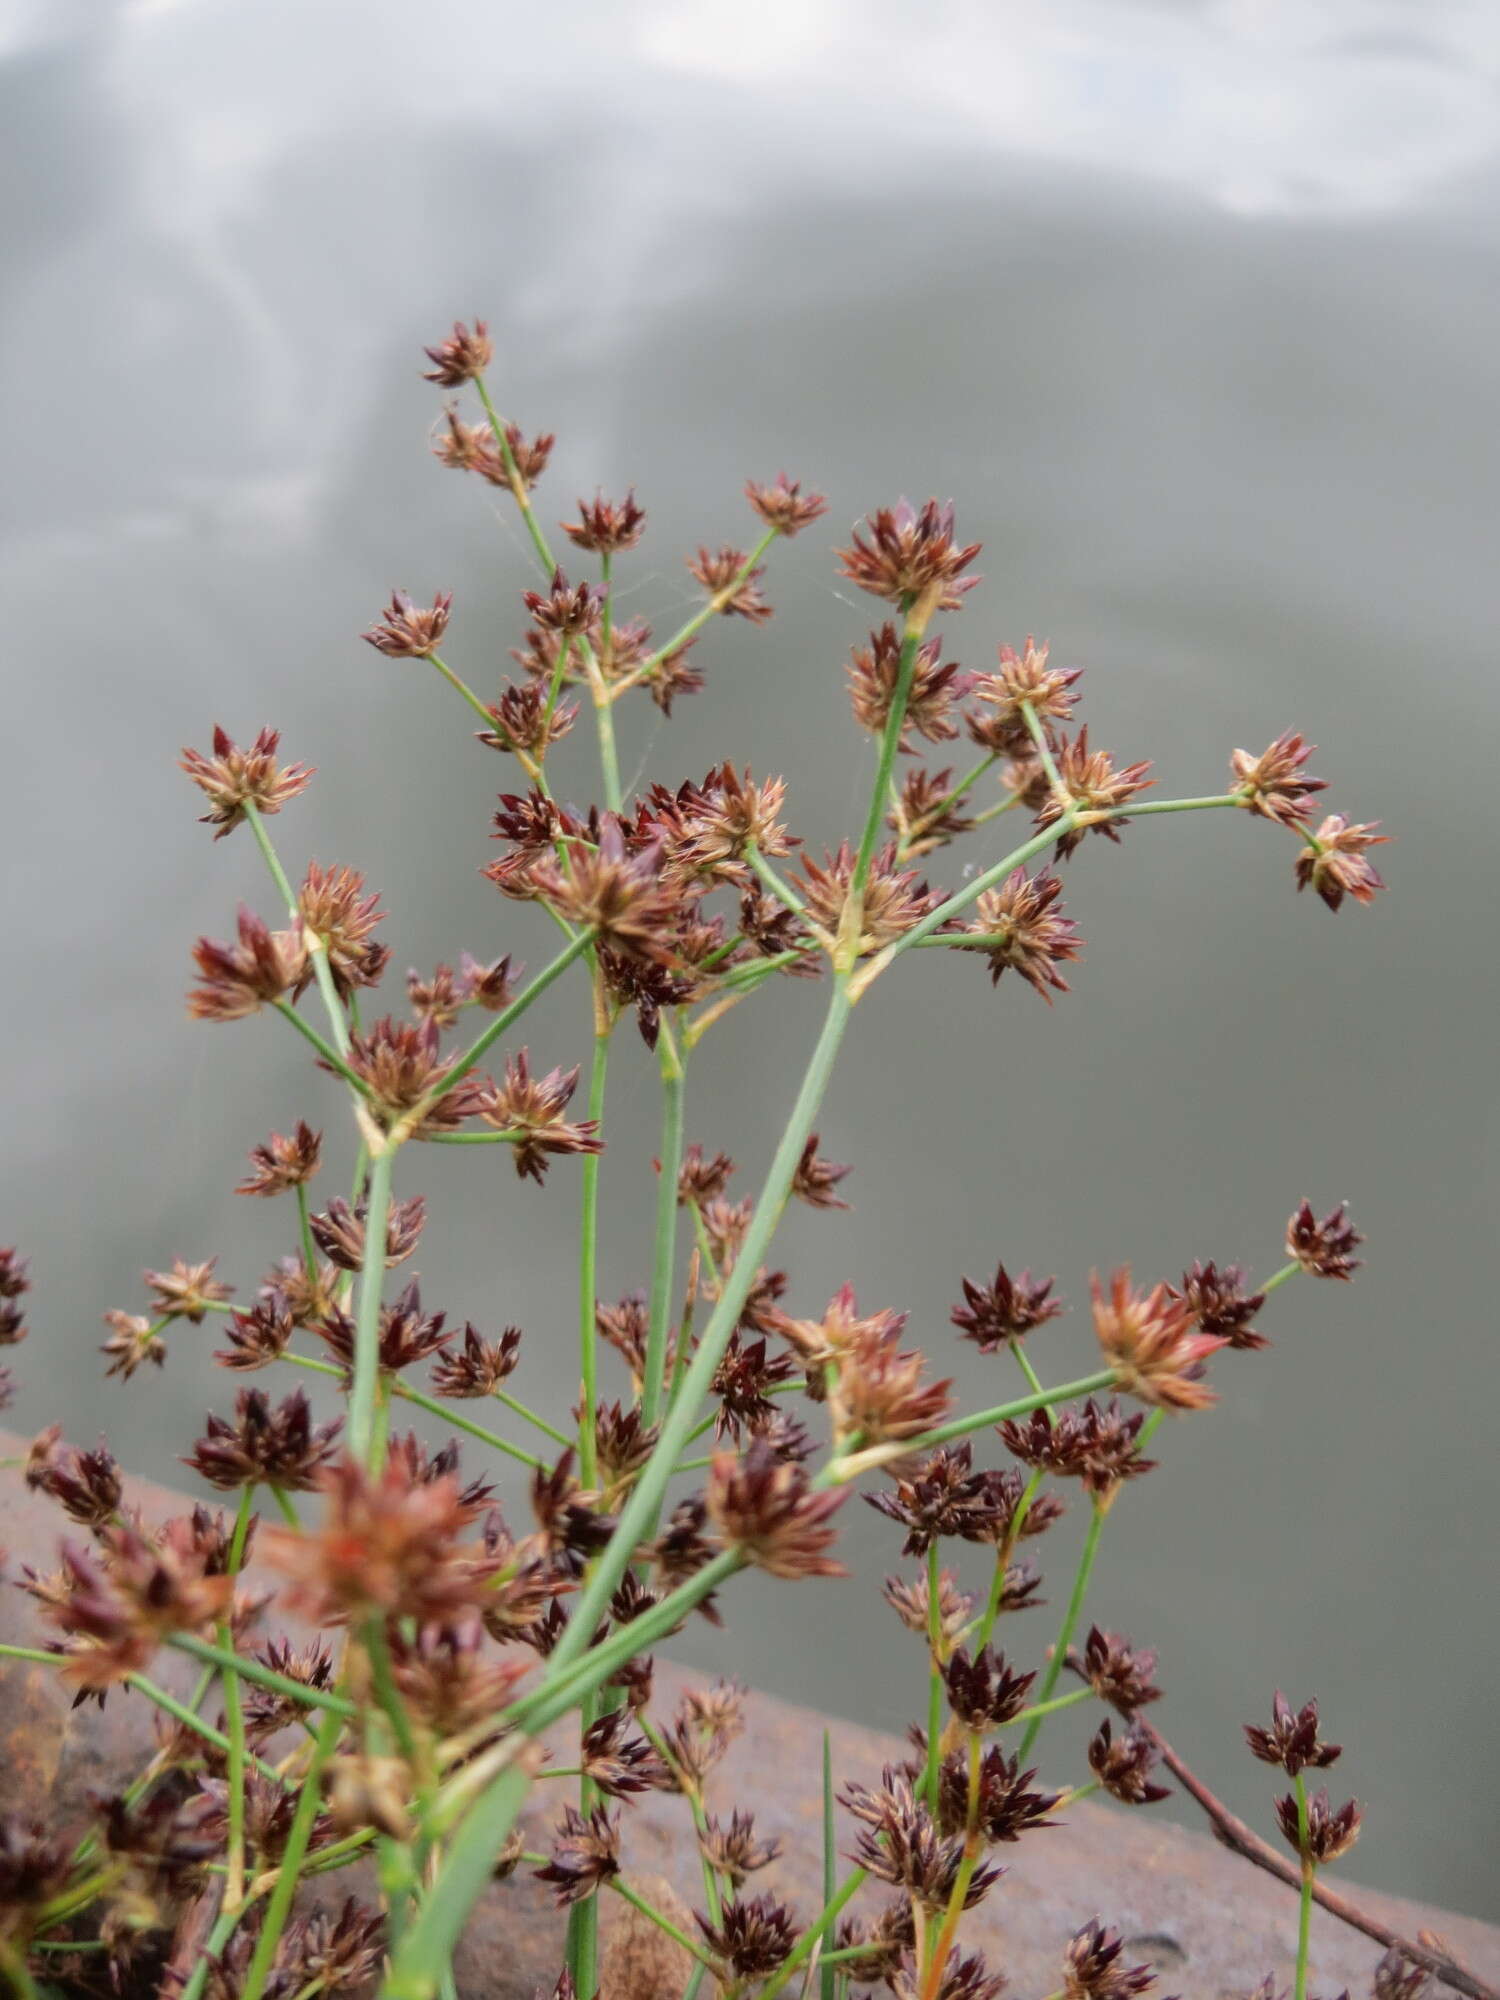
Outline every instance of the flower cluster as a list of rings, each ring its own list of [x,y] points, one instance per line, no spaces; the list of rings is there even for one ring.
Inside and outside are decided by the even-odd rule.
[[[838,1267],[813,1289],[780,1253],[792,1204],[834,1259],[850,1164],[823,1153],[824,1092],[860,998],[922,949],[982,958],[1002,1008],[1068,994],[1083,947],[1062,865],[1146,812],[1232,806],[1292,837],[1295,881],[1332,909],[1373,900],[1375,826],[1313,813],[1312,747],[1290,730],[1258,756],[1233,750],[1227,792],[1148,803],[1152,770],[1091,740],[1079,667],[1054,665],[1047,642],[986,643],[983,671],[963,666],[932,621],[968,609],[979,580],[951,504],[877,506],[837,553],[840,575],[890,609],[843,667],[855,728],[876,741],[867,804],[812,853],[784,778],[722,753],[709,768],[623,783],[620,732],[705,686],[714,620],[764,627],[776,544],[815,528],[828,502],[785,474],[744,488],[756,538],[704,539],[685,559],[701,597],[663,637],[623,609],[624,573],[648,526],[635,492],[577,501],[560,566],[534,494],[557,441],[495,408],[489,328],[460,321],[426,350],[425,378],[451,394],[434,431],[435,456],[514,502],[537,569],[519,600],[513,678],[462,679],[503,647],[474,642],[445,589],[425,603],[398,589],[362,638],[444,684],[521,776],[474,817],[493,939],[395,979],[383,899],[356,867],[310,861],[288,876],[267,827],[312,780],[271,729],[181,755],[217,839],[245,822],[267,864],[277,925],[247,903],[228,937],[195,941],[191,1017],[288,1031],[316,1097],[230,1146],[276,1254],[257,1279],[207,1255],[146,1270],[144,1309],[107,1311],[106,1370],[132,1395],[208,1324],[234,1389],[188,1442],[182,1463],[221,1503],[148,1520],[107,1445],[71,1446],[54,1424],[32,1440],[22,1477],[59,1512],[57,1565],[20,1569],[42,1646],[75,1697],[157,1709],[140,1764],[65,1840],[25,1811],[0,1815],[0,1980],[78,2000],[452,1992],[454,1950],[475,1893],[526,1865],[570,1915],[557,2000],[598,2000],[597,1906],[617,1897],[677,1955],[639,1990],[678,1991],[685,1958],[737,2000],[853,1981],[907,2000],[998,2000],[1004,1977],[969,1946],[964,1914],[1004,1888],[1003,1847],[1059,1845],[1083,1795],[1148,1808],[1173,1774],[1200,1803],[1211,1795],[1158,1733],[1158,1652],[1082,1615],[1107,1517],[1156,1459],[1165,1416],[1202,1419],[1267,1343],[1274,1291],[1300,1274],[1349,1280],[1361,1241],[1344,1208],[1292,1213],[1280,1270],[1197,1257],[1145,1286],[1122,1264],[1089,1285],[1096,1365],[1072,1382],[1048,1362],[1064,1300],[1001,1240],[971,1240],[947,1320],[931,1298],[873,1304]],[[912,1657],[915,1724],[876,1784],[824,1776],[825,1876],[836,1868],[836,1799],[852,1818],[856,1881],[812,1909],[782,1894],[783,1843],[733,1785],[746,1696],[735,1681],[664,1695],[655,1658],[695,1613],[717,1627],[732,1616],[746,1569],[835,1592],[848,1575],[841,1508],[856,1484],[903,1561],[882,1587]],[[580,1255],[531,1338],[454,1313],[427,1265],[449,1226],[444,1175],[407,1180],[411,1146],[474,1148],[493,1203],[571,1201],[559,1224],[529,1227],[532,1261],[565,1235]],[[780,980],[821,981],[825,1021],[759,1191],[693,1130],[705,1037]],[[1341,1754],[1280,1693],[1248,1745],[1294,1786],[1274,1807],[1306,1897],[1358,1835],[1360,1811],[1304,1784]],[[1098,1918],[1053,1945],[1046,1989],[1069,2000],[1130,2000],[1156,1981]],[[642,1799],[677,1807],[704,1886],[693,1907],[658,1908],[640,1881]],[[18,1249],[0,1250],[0,1347],[26,1339],[31,1274]],[[535,1409],[527,1359],[569,1330],[569,1408]],[[1086,1523],[1078,1570],[1044,1578],[1035,1551],[1071,1505]],[[660,1084],[660,1151],[638,1157],[617,1103]],[[379,1905],[319,1895],[317,1877],[372,1858]],[[1041,1737],[1054,1710],[1091,1704],[1072,1753]],[[646,1246],[600,1230],[605,1193],[651,1232]],[[1377,1974],[1376,1994],[1413,2000],[1409,1954]],[[528,979],[509,927],[553,940]],[[985,1375],[985,1407],[965,1409],[954,1385],[967,1367]],[[600,1292],[603,1255],[629,1261],[623,1296]],[[178,1654],[203,1678],[189,1700],[163,1670]],[[1028,1643],[1048,1599],[1062,1614],[1049,1642]],[[598,791],[576,759],[593,734]]]

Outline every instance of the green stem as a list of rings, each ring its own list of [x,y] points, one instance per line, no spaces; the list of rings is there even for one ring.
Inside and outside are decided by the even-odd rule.
[[[836,1894],[836,1828],[834,1808],[835,1803],[830,1732],[825,1727],[822,1744],[822,1890],[825,1907]],[[820,1963],[820,2000],[835,2000],[836,1974],[824,1958]]]
[[[333,1713],[326,1715],[319,1729],[280,1860],[277,1877],[266,1908],[264,1920],[245,1979],[240,2000],[261,2000],[296,1890],[321,1801],[321,1772],[337,1747],[342,1727],[341,1719]]]
[[[1074,824],[1074,814],[1068,813],[1044,830],[1032,836],[1000,861],[977,876],[963,888],[947,898],[909,930],[878,953],[861,970],[861,990],[900,955],[920,944],[969,907],[988,889],[1001,883],[1016,869],[1048,848]]]
[[[405,1122],[413,1127],[475,1067],[492,1044],[512,1026],[571,963],[593,944],[593,931],[585,929],[574,935],[554,959],[528,984],[511,1004],[491,1020],[454,1067],[414,1111],[407,1114]]]
[[[448,1965],[472,1905],[489,1884],[495,1857],[509,1835],[531,1783],[522,1766],[508,1766],[482,1794],[466,1816],[447,1855],[437,1890],[427,1896],[395,1955],[381,1991],[382,2000],[436,2000],[442,1969]]]
[[[1299,1916],[1298,1949],[1293,2000],[1306,2000],[1313,1887],[1316,1870],[1308,1850],[1308,1803],[1304,1776],[1300,1771],[1293,1777],[1297,1804],[1298,1838],[1302,1875]]]
[[[564,1673],[505,1710],[502,1718],[534,1736],[578,1703],[582,1695],[591,1688],[603,1685],[617,1668],[670,1632],[703,1598],[743,1566],[744,1559],[736,1549],[720,1551],[707,1565],[657,1604],[589,1650]]]
[[[1064,1667],[1067,1649],[1084,1603],[1108,1508],[1094,1500],[1090,1524],[1063,1620],[1033,1708],[1033,1716],[1020,1745],[1019,1756],[1022,1762],[1026,1760],[1041,1729],[1049,1701]]]
[[[212,1963],[222,1952],[251,1904],[247,1902],[237,1906],[231,1903],[221,1911],[188,1980],[181,1990],[180,2000],[200,2000],[206,1986]]]
[[[352,1454],[373,1473],[380,1470],[375,1418],[380,1372],[379,1344],[381,1307],[394,1149],[388,1146],[371,1161],[363,1256],[357,1303],[352,1381],[349,1396],[349,1443]]]
[[[396,1398],[410,1403],[507,1456],[534,1469],[544,1465],[542,1459],[461,1414],[451,1406],[409,1386],[399,1377],[392,1379],[392,1392]]]
[[[1125,818],[1240,806],[1243,802],[1239,794],[1229,794],[1151,802],[1129,803],[1113,810],[1109,815],[1110,819]]]
[[[990,1426],[1072,1398],[1095,1394],[1114,1385],[1114,1371],[1106,1369],[968,1416],[958,1418],[901,1442],[901,1455],[917,1454]],[[888,1462],[885,1458],[865,1452],[853,1452],[843,1461],[827,1466],[817,1482],[822,1485],[843,1483],[873,1465]]]
[[[305,1270],[310,1286],[316,1286],[318,1267],[317,1254],[310,1227],[309,1201],[305,1182],[298,1182],[295,1190]]]
[[[982,1649],[989,1642],[1003,1602],[1010,1559],[1021,1537],[1025,1521],[1031,1505],[1045,1478],[1045,1471],[1040,1468],[1034,1471],[1018,1502],[1005,1536],[996,1553],[996,1560],[988,1600],[977,1631],[976,1650]]]
[[[469,686],[435,653],[430,653],[425,656],[431,664],[459,694],[483,722],[487,731],[492,731],[496,728],[495,717]]]
[[[618,1526],[549,1661],[549,1677],[561,1676],[587,1645],[643,1533],[647,1531],[763,1260],[819,1109],[852,1010],[844,982],[838,982],[831,996],[827,1015],[788,1122],[769,1169],[741,1251],[722,1288],[685,1375],[676,1404],[664,1421],[658,1443],[619,1519]]]
[[[1010,1726],[1022,1721],[1039,1721],[1054,1713],[1073,1707],[1094,1697],[1094,1689],[1089,1685],[1083,1685],[1064,1694],[1029,1706],[1012,1719]]]
[[[1303,1267],[1294,1259],[1279,1269],[1257,1289],[1267,1296],[1292,1278],[1300,1274]]]
[[[507,1391],[497,1388],[491,1392],[494,1399],[560,1445],[565,1446],[572,1444],[572,1439],[565,1433]]]
[[[582,1164],[578,1312],[581,1393],[578,1432],[579,1469],[583,1487],[593,1489],[597,1480],[595,1413],[597,1397],[597,1251],[600,1154],[586,1154]],[[609,1027],[603,1024],[594,1039],[587,1117],[598,1126],[603,1120],[609,1047]]]
[[[700,631],[738,591],[776,538],[779,530],[772,526],[762,535],[727,586],[718,591],[620,685],[619,691],[652,674],[661,663]]]
[[[1047,738],[1031,703],[1023,700],[1020,705],[1023,719],[1053,792],[1064,797],[1068,796],[1062,782]]]
[[[475,388],[490,425],[495,442],[511,484],[511,489],[546,577],[550,580],[557,567],[545,535],[536,517],[525,482],[521,476],[507,434],[507,426],[495,409],[483,376],[477,375],[473,378]]]
[[[926,1752],[922,1788],[922,1795],[930,1811],[936,1812],[938,1792],[944,1685],[941,1672],[940,1542],[934,1537],[927,1554],[929,1675]]]
[[[226,1770],[227,1794],[227,1900],[237,1904],[244,1895],[246,1739],[239,1674],[226,1672],[221,1681],[229,1740]],[[227,1574],[232,1578],[239,1574],[250,1525],[254,1496],[254,1485],[246,1485],[241,1494],[227,1560]],[[232,1629],[227,1619],[218,1625],[218,1644],[232,1651]]]
[[[327,1066],[338,1074],[363,1098],[368,1094],[367,1086],[327,1041],[287,1002],[277,999],[270,1002],[271,1006],[294,1026],[299,1033],[313,1046]]]
[[[348,1026],[346,1016],[333,982],[324,941],[307,930],[302,918],[299,900],[282,868],[257,807],[249,800],[243,802],[243,812],[292,921],[302,935],[313,939],[309,952],[315,979],[327,1013],[334,1042],[340,1055],[346,1054],[348,1047]]]
[[[219,1669],[228,1671],[306,1706],[325,1709],[342,1718],[353,1718],[357,1713],[354,1703],[339,1695],[311,1687],[264,1667],[257,1661],[179,1632],[167,1642],[174,1649]]]
[[[811,1954],[821,1938],[829,1932],[839,1915],[867,1878],[867,1871],[856,1867],[825,1904],[819,1916],[799,1940],[788,1957],[760,1990],[757,2000],[773,2000]]]
[[[883,827],[888,789],[893,775],[923,631],[923,623],[912,619],[908,608],[908,621],[903,640],[890,710],[881,740],[878,765],[864,828],[851,877],[846,908],[840,927],[841,961],[845,969],[851,968],[857,953],[868,875]]]
[[[643,1896],[617,1877],[609,1880],[608,1887],[670,1937],[686,1951],[710,1970],[714,1969],[715,1962],[710,1954],[686,1934]],[[580,1992],[580,2000],[585,2000],[585,1996]]]
[[[662,1093],[662,1127],[648,1328],[641,1398],[642,1421],[649,1426],[657,1421],[665,1389],[665,1365],[669,1324],[673,1306],[678,1206],[678,1181],[684,1142],[684,1071],[670,1023],[662,1019],[657,1050]]]
[[[572,634],[565,634],[559,647],[558,657],[550,680],[543,718],[543,740],[539,747],[537,754],[539,761],[544,758],[547,750],[546,725],[550,725],[559,700],[566,673],[572,642]]]
[[[1013,1337],[1009,1344],[1017,1362],[1033,1393],[1042,1393],[1042,1385],[1028,1354],[1021,1340]]]
[[[802,900],[762,855],[756,843],[752,841],[745,844],[744,859],[768,892],[786,908],[801,918],[806,916],[806,907]]]
[[[605,805],[612,812],[618,813],[622,810],[623,798],[611,700],[606,697],[595,699],[596,729]],[[585,2000],[585,1996],[580,1995],[578,2000]]]

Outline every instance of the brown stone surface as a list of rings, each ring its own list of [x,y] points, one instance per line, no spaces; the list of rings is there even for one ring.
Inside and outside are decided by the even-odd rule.
[[[1011,1872],[965,1925],[965,1940],[1007,1971],[1015,1993],[1047,1994],[1056,1986],[1060,1945],[1080,1925],[1096,1915],[1125,1932],[1135,1956],[1159,1965],[1165,1990],[1189,2000],[1239,2000],[1268,1972],[1290,1983],[1298,1912],[1295,1894],[1199,1835],[1140,1813],[1085,1802],[1069,1811],[1066,1827],[1040,1832],[1002,1854]],[[714,1799],[753,1808],[759,1830],[783,1838],[783,1856],[754,1883],[783,1893],[805,1916],[815,1910],[821,1871],[819,1778],[822,1730],[828,1727],[839,1779],[870,1779],[905,1753],[898,1740],[756,1694],[747,1704],[748,1725],[714,1780]],[[6,1806],[48,1806],[66,1816],[82,1810],[90,1791],[117,1787],[149,1755],[151,1721],[138,1698],[114,1695],[105,1708],[72,1710],[49,1667],[0,1661],[0,1794]],[[489,1896],[465,1937],[457,1966],[461,2000],[528,2000],[538,1986],[550,1989],[560,1962],[564,1920],[545,1889],[523,1869]],[[701,1895],[701,1877],[683,1802],[653,1794],[629,1810],[625,1858],[631,1878],[664,1877],[691,1908]],[[1406,1936],[1436,1929],[1457,1958],[1490,1984],[1500,1983],[1500,1929],[1370,1891],[1359,1900]],[[1367,1994],[1378,1947],[1319,1910],[1313,1918],[1313,1991],[1330,1997],[1346,1986],[1355,2000]],[[62,1518],[10,1472],[0,1475],[4,1541],[15,1557],[50,1564]],[[37,1642],[28,1601],[7,1590],[0,1632],[15,1644]],[[138,1482],[132,1495],[152,1516],[180,1507],[181,1498]],[[659,1662],[658,1688],[664,1704],[700,1677]],[[546,1813],[535,1794],[523,1823],[531,1846],[546,1845]],[[159,1676],[179,1691],[194,1677],[168,1665]],[[606,1950],[623,1907],[606,1898]],[[0,1457],[24,1450],[24,1443],[0,1434]],[[623,1979],[614,2000],[637,2000],[634,1983]],[[635,1948],[616,1947],[615,1965],[633,1964]],[[850,1823],[841,1814],[841,1838],[849,1845]]]

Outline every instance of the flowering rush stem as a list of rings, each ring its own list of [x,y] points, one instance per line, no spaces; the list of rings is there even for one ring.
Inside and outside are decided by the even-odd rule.
[[[1084,1604],[1108,1509],[1096,1499],[1068,1603],[1052,1653],[1030,1712],[1031,1716],[1018,1753],[1022,1763],[1026,1760],[1048,1714],[1054,1711],[1051,1698],[1066,1661],[1067,1650]]]
[[[303,932],[317,985],[326,1010],[333,1039],[340,1057],[348,1053],[348,1026],[345,1012],[334,985],[323,939],[303,926],[299,900],[285,874],[254,801],[244,800],[243,813],[292,920]]]
[[[353,1378],[349,1398],[349,1438],[351,1451],[366,1465],[378,1470],[375,1414],[379,1383],[380,1318],[394,1154],[388,1147],[372,1158],[368,1187],[364,1248],[355,1326]]]
[[[581,1393],[578,1431],[579,1469],[585,1487],[593,1488],[597,1479],[595,1410],[597,1401],[597,1267],[600,1154],[588,1154],[582,1162],[578,1313]],[[602,1124],[607,1076],[610,1030],[608,1019],[600,1007],[593,1049],[588,1115],[596,1129]]]
[[[648,1426],[656,1422],[663,1398],[668,1331],[673,1302],[678,1204],[678,1181],[683,1152],[685,1074],[670,1021],[664,1019],[660,1026],[657,1055],[662,1094],[662,1128],[647,1339],[641,1400],[642,1420]]]
[[[241,2000],[261,2000],[298,1885],[301,1869],[322,1800],[320,1782],[323,1769],[336,1748],[342,1729],[341,1717],[330,1711],[324,1718],[315,1740],[312,1758],[304,1777],[292,1824],[283,1847],[278,1871],[242,1991]]]
[[[593,944],[594,933],[590,928],[576,933],[558,954],[522,991],[511,1004],[496,1015],[428,1096],[402,1120],[406,1132],[397,1131],[403,1138],[475,1067],[495,1041],[513,1025],[569,966]]]
[[[1299,1769],[1293,1779],[1296,1800],[1298,1836],[1301,1865],[1301,1884],[1297,1957],[1293,2000],[1306,2000],[1310,1937],[1310,1926],[1316,1868],[1309,1852],[1309,1817],[1305,1778]]]

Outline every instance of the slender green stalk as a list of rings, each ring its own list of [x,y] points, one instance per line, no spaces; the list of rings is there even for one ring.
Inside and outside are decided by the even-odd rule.
[[[826,1901],[820,1914],[800,1939],[786,1959],[760,1990],[757,2000],[773,2000],[805,1962],[820,1941],[831,1929],[839,1915],[867,1878],[867,1871],[857,1866],[845,1879],[833,1896]]]
[[[496,411],[483,376],[475,375],[474,385],[487,417],[515,499],[545,575],[550,580],[557,567],[547,540],[532,506],[526,484],[520,473],[508,436],[506,424]]]
[[[528,984],[511,1004],[493,1018],[443,1079],[402,1122],[413,1130],[436,1104],[446,1097],[482,1058],[492,1044],[520,1018],[575,959],[591,947],[593,936],[592,930],[583,930],[573,936],[558,955]]]
[[[607,698],[595,698],[596,733],[600,759],[602,784],[605,804],[610,811],[617,813],[622,810],[623,796],[611,701]]]
[[[1308,1829],[1308,1804],[1305,1780],[1300,1770],[1293,1779],[1297,1805],[1298,1837],[1301,1868],[1301,1885],[1297,1960],[1293,2000],[1306,2000],[1309,1961],[1310,1925],[1316,1868],[1309,1852]]]
[[[1300,1274],[1303,1268],[1297,1261],[1293,1260],[1280,1268],[1257,1288],[1267,1296],[1292,1278]]]
[[[379,1350],[381,1305],[384,1281],[394,1148],[387,1147],[372,1159],[365,1224],[365,1239],[357,1302],[352,1380],[349,1395],[349,1441],[352,1454],[372,1471],[378,1471],[383,1454],[377,1441],[375,1419],[380,1373]]]
[[[287,1002],[278,999],[270,1002],[271,1006],[290,1023],[313,1047],[327,1066],[341,1076],[361,1098],[368,1096],[367,1086],[327,1041]]]
[[[311,1233],[308,1195],[305,1182],[297,1182],[295,1192],[305,1270],[310,1284],[316,1285],[318,1266],[316,1248]]]
[[[750,575],[779,533],[778,528],[770,527],[765,531],[728,584],[722,587],[638,667],[616,684],[614,692],[616,698],[630,687],[653,674],[662,662],[685,644],[728,604]]]
[[[1021,1339],[1013,1337],[1009,1344],[1023,1375],[1034,1393],[1042,1393],[1042,1385]]]
[[[684,1072],[670,1021],[662,1019],[657,1052],[662,1094],[662,1125],[648,1328],[641,1398],[642,1421],[649,1426],[657,1421],[664,1396],[668,1332],[673,1302],[678,1206],[678,1182],[684,1143]]]
[[[572,1443],[572,1439],[565,1433],[527,1405],[504,1390],[497,1388],[491,1392],[493,1399],[523,1419],[558,1444],[565,1447]],[[444,1414],[446,1418],[449,1412],[445,1409]]]
[[[1011,1720],[1010,1726],[1023,1722],[1039,1721],[1054,1713],[1062,1711],[1094,1698],[1094,1689],[1089,1685],[1083,1685],[1062,1695],[1030,1705]]]
[[[643,1896],[617,1877],[610,1880],[608,1887],[670,1937],[681,1947],[711,1971],[716,1963],[710,1954],[692,1939]],[[580,1992],[580,2000],[585,1999]]]
[[[226,1769],[227,1857],[228,1866],[226,1896],[231,1903],[238,1903],[244,1896],[246,1740],[239,1674],[226,1672],[221,1679],[229,1741]],[[253,1484],[242,1489],[227,1559],[227,1573],[233,1578],[240,1570],[250,1525],[254,1496]],[[218,1644],[232,1650],[232,1631],[227,1619],[218,1625]]]
[[[806,907],[803,901],[781,877],[761,853],[756,843],[752,841],[745,845],[744,859],[769,893],[789,910],[800,917],[806,917]]]
[[[342,1727],[341,1719],[333,1713],[326,1715],[315,1738],[312,1756],[302,1782],[296,1809],[280,1858],[277,1877],[266,1907],[264,1919],[245,1979],[240,2000],[261,2000],[297,1889],[303,1862],[322,1800],[320,1779],[324,1767],[337,1747]]]
[[[340,1055],[346,1054],[348,1047],[348,1027],[345,1011],[339,999],[328,963],[326,944],[317,934],[308,930],[303,921],[298,897],[287,878],[264,825],[263,817],[253,802],[246,800],[242,806],[244,815],[293,923],[308,942],[308,948],[315,979],[327,1013],[334,1042]]]
[[[1243,804],[1243,798],[1237,793],[1149,802],[1130,802],[1113,810],[1110,818],[1128,818],[1239,806]]]
[[[233,1673],[305,1706],[324,1709],[338,1716],[347,1718],[357,1715],[355,1705],[345,1697],[309,1686],[266,1668],[252,1658],[232,1652],[180,1632],[166,1642],[174,1649],[222,1670]]]
[[[586,1652],[583,1658],[552,1682],[547,1682],[505,1711],[503,1716],[533,1737],[578,1704],[585,1691],[605,1684],[616,1669],[671,1631],[688,1611],[743,1566],[743,1558],[736,1549],[724,1550],[660,1602]]]
[[[843,981],[832,991],[824,1026],[808,1066],[792,1114],[775,1153],[739,1255],[722,1288],[685,1375],[676,1404],[663,1423],[657,1447],[633,1489],[609,1546],[603,1553],[549,1661],[549,1677],[560,1677],[587,1645],[637,1543],[653,1517],[762,1262],[820,1106],[852,1010]]]
[[[294,1532],[300,1532],[301,1522],[297,1510],[287,1491],[280,1486],[272,1484],[269,1489],[285,1524]]]
[[[572,634],[565,634],[559,647],[558,656],[550,681],[543,719],[545,724],[550,724],[558,703],[566,674],[572,642]],[[544,758],[547,748],[544,730],[544,740],[537,753],[539,758]]]
[[[860,970],[859,983],[861,992],[888,965],[905,952],[920,944],[969,907],[986,890],[999,884],[1018,867],[1047,849],[1074,824],[1074,815],[1068,812],[1046,829],[1033,835],[992,867],[983,871],[964,887],[947,898],[908,931],[877,954]]]
[[[495,1858],[512,1829],[531,1782],[524,1768],[512,1764],[480,1795],[463,1822],[446,1857],[437,1888],[424,1899],[419,1914],[406,1933],[394,1957],[381,1992],[384,2000],[436,2000],[442,1970],[449,1962],[472,1905],[488,1885]]]
[[[1066,789],[1063,785],[1045,732],[1040,723],[1033,706],[1028,700],[1020,704],[1023,719],[1053,793],[1066,796]]]
[[[865,824],[856,856],[840,931],[838,962],[842,970],[851,970],[858,954],[858,940],[861,932],[865,892],[871,866],[883,826],[888,790],[892,779],[925,622],[914,618],[908,609],[908,620],[903,639],[891,708],[881,739],[878,765]]]
[[[931,1811],[936,1812],[939,1780],[944,1685],[941,1671],[942,1629],[941,1617],[940,1544],[934,1537],[927,1554],[929,1673],[926,1753],[921,1793]]]
[[[1091,1395],[1111,1387],[1115,1381],[1113,1370],[1105,1369],[999,1406],[953,1420],[901,1442],[900,1455],[916,1454],[990,1426],[1077,1397]],[[870,1451],[856,1451],[824,1468],[816,1483],[822,1485],[845,1483],[870,1467],[889,1462],[890,1455],[883,1446]]]
[[[578,1433],[579,1469],[584,1487],[593,1488],[597,1479],[597,1447],[595,1421],[597,1394],[597,1249],[600,1154],[587,1154],[582,1161],[578,1313],[581,1394]],[[609,1048],[609,1027],[602,1017],[594,1041],[587,1117],[598,1127],[603,1119]]]
[[[535,1469],[544,1464],[543,1460],[462,1414],[451,1405],[430,1397],[396,1377],[391,1385],[393,1395],[400,1400],[410,1403],[518,1462]]]
[[[469,686],[434,652],[425,656],[433,666],[464,700],[482,721],[487,731],[494,731],[496,718]]]
[[[836,1826],[834,1810],[835,1801],[830,1732],[825,1728],[822,1741],[822,1890],[825,1907],[836,1895]],[[836,1973],[823,1957],[820,1961],[820,2000],[835,2000]]]
[[[1023,1763],[1028,1756],[1044,1722],[1050,1700],[1064,1666],[1068,1646],[1083,1606],[1108,1509],[1096,1499],[1092,1509],[1092,1516],[1064,1617],[1032,1711],[1032,1718],[1020,1745],[1019,1756]]]
[[[986,1607],[979,1624],[975,1641],[976,1651],[988,1644],[1003,1603],[1010,1559],[1020,1539],[1031,1505],[1045,1478],[1044,1469],[1034,1471],[1018,1502],[1005,1538],[997,1550],[995,1566]]]
[[[250,1902],[236,1906],[231,1902],[222,1908],[188,1980],[181,1990],[180,2000],[201,2000],[213,1962],[223,1951],[250,1906]]]

